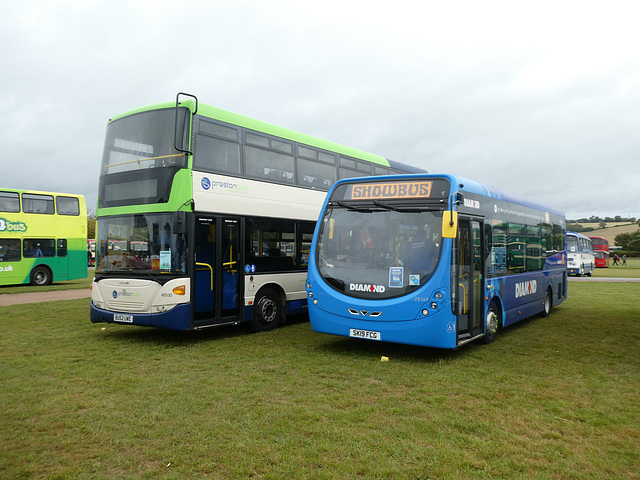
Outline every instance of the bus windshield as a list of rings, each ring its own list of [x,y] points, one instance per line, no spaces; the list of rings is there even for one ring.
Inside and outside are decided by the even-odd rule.
[[[188,108],[178,108],[178,129],[175,128],[176,108],[170,108],[139,113],[114,120],[108,124],[101,169],[99,192],[100,207],[104,207],[167,202],[170,192],[172,179],[178,169],[187,167],[187,156],[175,149],[174,142],[184,146],[188,145]]]
[[[577,237],[569,235],[568,235],[566,239],[566,248],[569,253],[572,253],[579,252],[579,246]]]
[[[174,148],[176,108],[169,109],[157,110],[140,113],[115,120],[108,124],[102,163],[102,174],[111,174],[136,170],[169,166],[184,162],[184,158]],[[182,114],[178,117],[184,120],[187,109],[182,107]]]
[[[96,274],[103,274],[117,272],[126,272],[146,274],[150,272],[154,274],[186,274],[186,240],[184,234],[176,234],[172,232],[172,214],[139,214],[125,216],[105,217],[98,220]]]
[[[318,238],[317,263],[321,275],[330,286],[348,296],[365,299],[376,299],[391,298],[404,295],[426,283],[435,270],[440,254],[442,213],[438,211],[408,212],[383,209],[359,209],[347,206],[334,206],[327,209],[321,225]]]

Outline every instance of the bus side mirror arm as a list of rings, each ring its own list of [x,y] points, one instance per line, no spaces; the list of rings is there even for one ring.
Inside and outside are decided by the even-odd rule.
[[[176,151],[189,155],[193,155],[191,150],[181,148],[182,146],[178,147],[178,137],[180,132],[178,130],[179,121],[178,120],[178,115],[180,102],[179,101],[181,95],[193,98],[195,101],[195,110],[190,114],[194,117],[197,112],[198,108],[198,99],[193,95],[187,93],[179,92],[176,97],[175,119],[174,128],[174,147]]]
[[[186,219],[186,213],[183,211],[174,211],[172,219],[172,233],[177,234],[184,234],[187,232]]]

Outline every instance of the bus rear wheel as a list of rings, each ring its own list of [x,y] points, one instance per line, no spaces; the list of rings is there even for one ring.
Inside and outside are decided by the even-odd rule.
[[[550,311],[552,307],[552,293],[550,289],[547,289],[544,299],[542,316],[544,317],[548,317],[550,315]]]
[[[253,330],[257,332],[273,330],[281,323],[282,317],[282,307],[279,301],[279,297],[275,291],[271,289],[264,289],[259,294],[254,305],[252,322],[251,322]]]
[[[31,272],[30,277],[30,281],[31,285],[36,286],[44,286],[50,284],[52,280],[52,276],[51,272],[47,267],[43,266],[36,266]]]

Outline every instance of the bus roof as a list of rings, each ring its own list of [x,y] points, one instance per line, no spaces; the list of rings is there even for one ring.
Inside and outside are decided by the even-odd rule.
[[[35,190],[10,188],[0,187],[0,191],[9,192],[13,192],[21,194],[24,193],[39,195],[71,196],[76,197],[80,197],[85,198],[82,194],[69,193],[65,192],[56,192]]]
[[[426,171],[414,167],[354,148],[335,143],[262,121],[198,102],[197,114],[246,128],[262,132],[289,140],[302,143],[325,150],[365,160],[375,164],[392,168],[396,168],[417,173]],[[113,121],[131,115],[148,111],[175,107],[175,102],[164,102],[133,109],[113,117],[108,121]],[[180,105],[188,108],[193,112],[195,108],[195,100],[188,99],[180,102]]]
[[[591,240],[591,238],[581,233],[572,231],[567,231],[566,234],[569,235],[575,236],[579,238],[588,239],[586,240]]]

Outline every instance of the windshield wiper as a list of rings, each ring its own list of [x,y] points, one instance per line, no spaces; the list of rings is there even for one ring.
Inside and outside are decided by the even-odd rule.
[[[387,203],[376,200],[373,201],[373,202],[376,206],[389,210],[396,211],[400,211],[400,209],[398,207],[391,205]]]
[[[356,211],[366,213],[371,213],[372,211],[370,208],[355,206],[352,204],[347,203],[342,201],[337,201],[336,204],[351,211]]]
[[[417,213],[434,210],[431,206],[423,205],[394,205],[376,200],[373,201],[375,205],[381,208],[398,212],[407,213]]]

